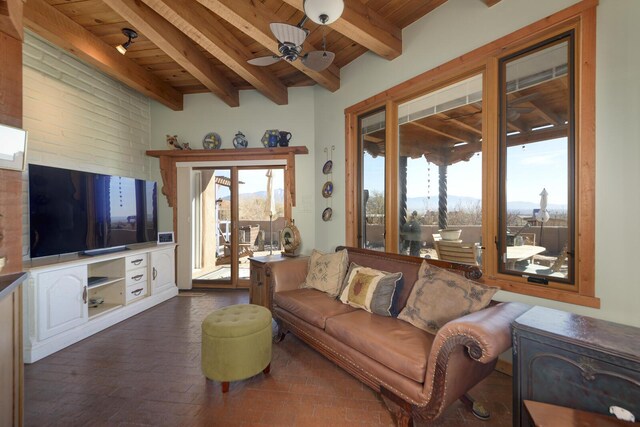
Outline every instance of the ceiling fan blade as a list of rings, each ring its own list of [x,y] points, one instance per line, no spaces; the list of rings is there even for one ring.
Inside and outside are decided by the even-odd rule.
[[[301,46],[306,38],[308,33],[304,29],[284,23],[271,23],[270,26],[271,30],[278,41],[284,44],[288,43],[292,44],[296,46]]]
[[[270,56],[265,56],[251,59],[247,61],[250,64],[258,66],[266,66],[271,65],[279,61],[281,58],[277,56],[272,55]]]
[[[325,51],[313,51],[304,55],[301,59],[302,63],[307,67],[315,71],[321,71],[325,69],[334,61],[335,55],[333,52]]]

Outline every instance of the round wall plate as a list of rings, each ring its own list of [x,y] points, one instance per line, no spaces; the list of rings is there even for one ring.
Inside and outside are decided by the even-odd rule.
[[[324,198],[328,198],[331,197],[333,190],[333,184],[331,181],[327,181],[323,186],[322,190],[322,194]]]
[[[331,173],[333,164],[332,160],[327,160],[329,161],[326,161],[322,169],[324,174],[326,175],[330,173]]]
[[[332,208],[328,207],[322,212],[322,220],[326,222],[331,220],[332,214]]]
[[[220,135],[214,132],[209,132],[211,133],[206,134],[204,138],[203,139],[203,148],[211,150],[214,149],[219,149],[222,143]]]

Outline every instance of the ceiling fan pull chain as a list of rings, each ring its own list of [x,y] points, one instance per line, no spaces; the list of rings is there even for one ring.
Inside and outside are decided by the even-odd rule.
[[[326,27],[324,26],[322,26],[322,48],[326,55]]]

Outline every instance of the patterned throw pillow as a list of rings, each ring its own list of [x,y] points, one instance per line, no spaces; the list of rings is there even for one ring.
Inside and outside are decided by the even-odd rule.
[[[362,308],[369,312],[389,317],[398,315],[392,309],[395,292],[400,292],[402,285],[402,273],[389,273],[351,263],[349,270],[345,279],[344,286],[340,298],[342,302],[357,308]]]
[[[448,322],[455,319],[479,310],[487,306],[499,288],[495,287],[489,287],[467,279],[457,274],[423,262],[418,273],[418,278],[412,290],[405,307],[399,314],[398,318],[428,332],[435,333]]]
[[[309,259],[307,277],[300,287],[303,288],[313,288],[326,293],[335,298],[339,293],[347,270],[348,262],[348,256],[346,250],[325,254],[314,249]]]

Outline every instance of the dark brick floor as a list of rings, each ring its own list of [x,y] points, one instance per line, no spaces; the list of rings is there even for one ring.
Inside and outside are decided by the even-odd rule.
[[[267,376],[261,374],[245,381],[231,383],[230,392],[222,396],[219,383],[205,380],[200,370],[200,327],[202,319],[214,309],[228,305],[248,302],[247,292],[239,291],[217,291],[177,297],[37,362],[25,367],[25,426],[89,426],[112,425],[187,426],[393,426],[393,421],[377,394],[315,352],[290,333],[282,343],[274,345],[271,374]],[[459,404],[450,407],[436,426],[511,426],[511,377],[496,372],[472,390],[472,395],[492,411],[492,419],[484,422],[476,419]]]

